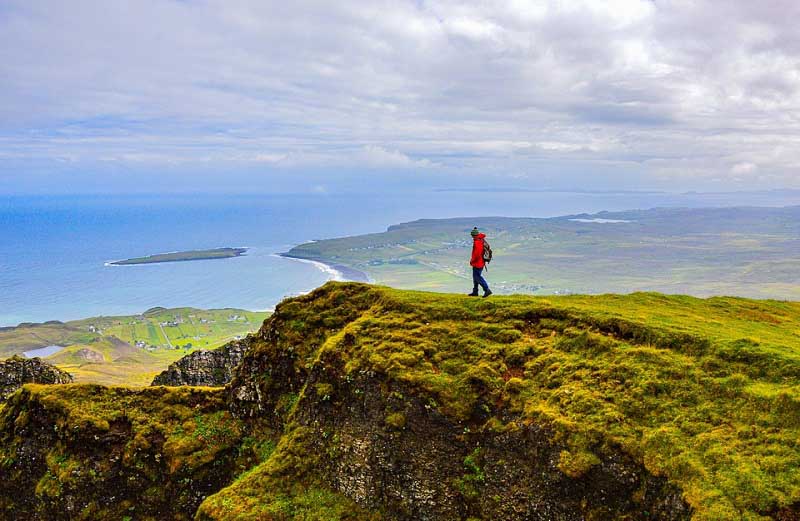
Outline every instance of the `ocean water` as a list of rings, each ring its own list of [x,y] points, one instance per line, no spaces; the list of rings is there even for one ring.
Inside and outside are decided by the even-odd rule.
[[[800,193],[701,194],[526,192],[447,192],[423,191],[415,193],[314,195],[248,195],[0,197],[0,326],[51,320],[69,320],[99,315],[133,314],[155,306],[236,307],[258,310],[271,309],[281,298],[311,290],[336,275],[322,266],[275,256],[307,240],[383,231],[389,225],[417,219],[489,215],[542,217],[663,206],[800,205]],[[250,247],[245,256],[227,259],[128,266],[107,266],[108,261],[172,251],[224,247]]]

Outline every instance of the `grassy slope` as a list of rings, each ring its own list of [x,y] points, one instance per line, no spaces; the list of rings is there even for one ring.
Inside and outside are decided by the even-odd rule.
[[[21,355],[25,351],[51,345],[66,345],[89,342],[98,336],[80,328],[59,322],[49,322],[41,324],[22,324],[16,327],[8,327],[0,328],[0,357],[7,358],[16,354]]]
[[[597,214],[601,218],[629,220],[633,222],[612,224],[582,223],[566,219],[486,218],[423,220],[391,227],[387,232],[304,244],[291,250],[292,255],[343,264],[366,272],[378,283],[401,288],[462,292],[471,286],[467,265],[470,243],[468,233],[474,224],[486,230],[497,260],[490,267],[488,279],[500,292],[545,294],[655,291],[706,296],[723,294],[762,298],[800,299],[800,207],[787,208],[665,209]]]
[[[471,427],[474,432],[501,432],[531,422],[547,425],[568,448],[562,453],[560,468],[569,475],[580,475],[597,462],[596,454],[623,449],[652,471],[680,485],[698,520],[762,519],[800,501],[800,303],[723,298],[704,299],[648,293],[540,298],[520,296],[481,299],[332,282],[311,295],[284,302],[274,316],[283,324],[278,344],[256,343],[253,355],[267,357],[288,349],[297,356],[297,371],[344,357],[344,379],[366,369],[412,385],[445,415],[466,421],[478,403],[492,404],[490,420]],[[305,428],[290,422],[272,458],[202,504],[201,514],[216,519],[252,519],[288,501],[301,512],[311,493],[333,512],[342,504],[313,481],[314,457],[303,450]],[[315,389],[304,388],[298,400],[314,399]],[[299,485],[303,475],[309,480],[305,489]],[[329,519],[346,519],[344,515],[330,515]]]
[[[235,309],[204,310],[192,308],[154,308],[140,315],[97,317],[61,323],[30,324],[0,330],[0,356],[8,356],[48,345],[63,345],[68,347],[46,359],[72,374],[77,382],[108,384],[149,385],[153,377],[188,352],[200,348],[206,349],[218,347],[236,336],[242,336],[257,329],[269,313]],[[152,352],[134,346],[138,339],[156,347]],[[176,326],[159,324],[180,321]],[[104,360],[99,363],[93,361],[99,356]],[[99,333],[89,331],[90,326],[94,327]],[[228,320],[235,315],[240,317],[235,320]],[[173,349],[168,348],[167,337]]]

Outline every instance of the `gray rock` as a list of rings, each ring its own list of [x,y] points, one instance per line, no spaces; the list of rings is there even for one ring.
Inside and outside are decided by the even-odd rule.
[[[70,383],[74,380],[70,374],[47,363],[37,357],[30,359],[17,356],[0,362],[0,402],[4,402],[8,397],[25,384],[29,383],[46,384],[63,384]]]
[[[172,364],[164,371],[155,377],[151,385],[178,386],[188,385],[193,386],[223,386],[231,381],[234,369],[240,364],[249,345],[249,338],[231,342],[215,350],[198,350],[187,355]]]

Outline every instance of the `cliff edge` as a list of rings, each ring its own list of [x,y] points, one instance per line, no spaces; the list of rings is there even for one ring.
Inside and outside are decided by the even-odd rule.
[[[241,363],[250,340],[244,339],[230,342],[214,350],[200,350],[192,352],[173,363],[164,371],[155,377],[151,385],[176,386],[224,386],[232,380],[235,368]]]
[[[38,358],[27,359],[16,355],[8,359],[0,361],[0,403],[4,402],[10,395],[27,383],[52,384],[65,384],[70,383],[74,380],[70,374]]]
[[[119,519],[276,520],[646,520],[797,519],[800,514],[800,391],[799,303],[725,298],[700,299],[650,293],[539,298],[516,296],[488,299],[396,290],[354,283],[329,283],[310,294],[284,301],[256,334],[245,339],[245,355],[226,389],[152,387],[138,390],[92,386],[25,386],[0,411],[0,484],[0,511],[29,519]]]

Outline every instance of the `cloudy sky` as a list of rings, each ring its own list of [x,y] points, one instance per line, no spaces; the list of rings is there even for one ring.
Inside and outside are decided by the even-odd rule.
[[[800,188],[800,3],[795,0],[729,0],[417,1],[115,0],[79,1],[0,0],[0,193],[87,191],[321,191],[406,186],[513,186],[537,188],[716,190]]]

